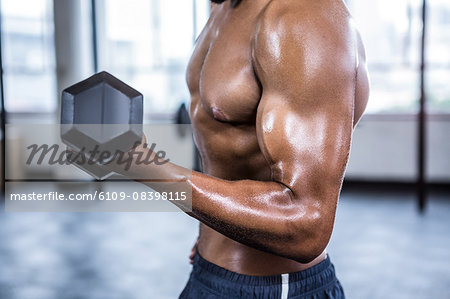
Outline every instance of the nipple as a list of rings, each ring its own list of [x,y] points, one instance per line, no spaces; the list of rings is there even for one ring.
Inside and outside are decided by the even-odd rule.
[[[223,121],[223,122],[227,121],[227,118],[223,112],[218,108],[214,106],[211,109],[213,116],[216,120]]]

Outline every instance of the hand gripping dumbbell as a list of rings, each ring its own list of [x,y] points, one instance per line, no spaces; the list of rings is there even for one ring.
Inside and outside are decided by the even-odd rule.
[[[114,173],[106,169],[100,165],[110,162],[116,153],[129,151],[141,141],[143,131],[142,127],[143,115],[143,98],[142,94],[110,74],[103,71],[69,87],[62,92],[61,107],[61,139],[76,155],[76,161],[71,160],[71,164],[75,165],[101,181]]]

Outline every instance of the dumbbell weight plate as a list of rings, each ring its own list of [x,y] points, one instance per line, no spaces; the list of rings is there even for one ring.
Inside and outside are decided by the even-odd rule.
[[[61,105],[61,138],[64,143],[76,151],[85,153],[87,157],[92,150],[103,152],[107,151],[113,154],[117,151],[127,152],[137,143],[141,141],[142,135],[143,103],[143,95],[107,72],[100,72],[64,90],[62,94]],[[101,166],[78,164],[74,164],[99,179],[111,175],[102,170]],[[101,165],[108,162],[109,158],[101,159],[100,155],[88,156]]]

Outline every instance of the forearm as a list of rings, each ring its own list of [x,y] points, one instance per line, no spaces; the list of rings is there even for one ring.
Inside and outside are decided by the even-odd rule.
[[[171,163],[166,163],[162,165],[139,165],[132,163],[131,167],[126,171],[115,169],[115,171],[141,182],[158,191],[174,191],[170,182],[183,182],[185,189],[189,188],[192,192],[191,200],[172,202],[193,217],[228,237],[252,247],[298,260],[304,260],[312,254],[317,246],[317,223],[319,223],[319,212],[309,204],[307,199],[303,200],[295,197],[292,191],[281,183],[270,181],[265,182],[252,180],[230,181],[224,180],[189,170]]]
[[[283,256],[299,260],[304,260],[306,256],[310,256],[317,242],[317,236],[318,222],[317,213],[309,204],[302,204],[301,199],[295,198],[291,190],[282,184],[275,182],[264,182],[251,180],[227,181],[200,174],[194,173],[190,181],[192,188],[192,213],[194,217],[224,235],[249,246]]]

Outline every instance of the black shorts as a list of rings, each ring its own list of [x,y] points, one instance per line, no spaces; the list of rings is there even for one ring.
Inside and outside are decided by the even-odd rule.
[[[194,263],[192,271],[187,284],[179,298],[184,299],[206,299],[225,298],[229,299],[240,298],[269,298],[286,299],[284,298],[320,299],[324,298],[331,299],[344,299],[345,297],[342,287],[335,274],[335,269],[328,256],[325,260],[314,266],[303,271],[278,275],[268,276],[256,276],[244,275],[229,271],[205,260],[197,253],[194,258]]]

